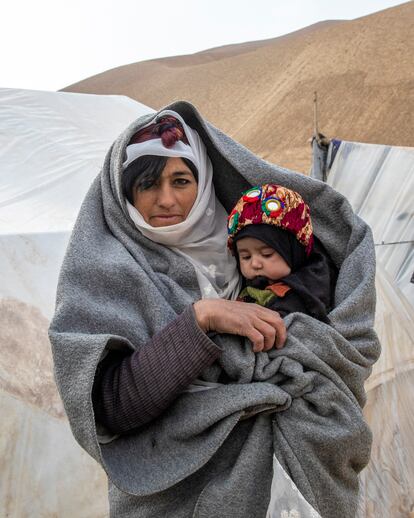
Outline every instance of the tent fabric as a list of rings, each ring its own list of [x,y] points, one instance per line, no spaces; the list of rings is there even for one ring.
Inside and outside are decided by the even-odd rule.
[[[0,93],[0,319],[2,332],[0,340],[0,407],[3,418],[0,438],[1,478],[0,498],[3,514],[11,516],[107,517],[106,478],[101,470],[75,443],[68,425],[53,380],[47,329],[53,308],[58,273],[69,236],[81,202],[90,184],[100,169],[105,153],[116,136],[134,119],[153,110],[126,97],[31,91],[3,88]],[[373,431],[374,440],[371,463],[362,473],[360,517],[392,516],[396,518],[410,516],[414,505],[414,448],[410,433],[413,428],[412,408],[414,347],[412,288],[406,280],[414,271],[411,247],[403,245],[378,245],[376,328],[383,345],[383,353],[366,385],[368,396],[365,415]],[[376,229],[376,216],[368,211],[368,199],[362,216],[373,226],[376,242],[414,239],[409,232],[409,218],[397,210],[396,186],[401,185],[412,198],[413,150],[343,142],[330,171],[328,181],[349,198],[358,213],[365,200],[353,186],[366,184],[365,193],[370,195],[369,182],[363,180],[375,163],[376,172],[371,183],[387,180],[381,189],[383,224]],[[311,516],[311,509],[303,510],[294,498],[284,516]],[[407,222],[404,236],[393,235],[393,227],[398,235],[402,230],[397,214]],[[393,226],[385,233],[386,214],[392,216]],[[380,206],[372,195],[370,205]],[[76,480],[70,475],[77,472]]]
[[[391,516],[395,518],[410,516],[414,507],[414,444],[412,438],[414,415],[412,411],[412,395],[414,391],[414,284],[410,281],[414,271],[414,212],[413,207],[414,185],[414,149],[341,141],[330,145],[338,147],[334,161],[328,171],[327,183],[347,197],[357,214],[370,224],[376,245],[377,271],[376,279],[377,303],[375,327],[382,345],[382,354],[366,384],[368,400],[364,413],[373,432],[373,444],[371,462],[361,475],[361,493],[359,517]]]
[[[81,203],[93,179],[99,172],[108,148],[129,123],[152,109],[126,97],[31,91],[5,88],[0,90],[0,319],[0,412],[2,416],[2,432],[0,436],[1,479],[0,496],[2,516],[105,517],[108,513],[106,476],[102,470],[75,442],[68,424],[54,383],[51,354],[47,331],[53,311],[58,274],[70,234]]]
[[[121,167],[126,146],[135,132],[149,122],[148,116],[136,120],[114,144],[108,153],[99,183],[95,181],[83,203],[64,262],[59,283],[57,310],[50,329],[58,385],[77,440],[94,456],[101,459],[113,484],[124,493],[110,486],[110,499],[115,515],[135,516],[134,502],[143,517],[166,514],[184,516],[260,516],[269,490],[272,466],[268,450],[257,450],[257,444],[272,445],[276,455],[308,501],[326,517],[336,513],[353,518],[358,492],[358,473],[369,459],[371,437],[359,407],[365,400],[363,385],[379,353],[377,337],[372,330],[375,301],[374,278],[375,266],[372,236],[368,226],[354,214],[344,197],[325,185],[263,161],[207,123],[189,103],[178,102],[166,108],[177,112],[202,135],[214,167],[217,196],[229,212],[245,183],[256,185],[273,181],[298,191],[312,204],[314,231],[340,269],[335,291],[335,308],[329,313],[330,327],[304,314],[295,313],[287,316],[288,339],[284,348],[256,355],[235,336],[218,335],[214,338],[224,345],[219,365],[234,382],[215,389],[180,396],[162,415],[135,433],[120,437],[98,449],[90,392],[97,363],[106,347],[137,348],[147,341],[153,332],[161,329],[194,298],[196,279],[185,263],[168,249],[156,247],[137,232],[122,212],[123,197],[120,191]],[[274,410],[273,415],[259,415],[254,421],[238,422],[242,415],[262,412],[263,405]],[[216,382],[221,374],[218,368],[203,371],[204,380]],[[363,269],[359,267],[361,257],[368,258]],[[110,308],[100,305],[100,301],[111,301]],[[137,303],[148,309],[136,312]],[[187,496],[178,502],[181,491]],[[166,289],[169,297],[159,297]]]
[[[10,89],[0,89],[0,120],[2,130],[0,134],[0,263],[3,274],[0,295],[4,297],[16,297],[41,309],[42,313],[49,318],[53,312],[56,282],[67,241],[82,201],[94,177],[99,173],[107,150],[116,136],[136,117],[154,110],[126,97],[44,92]]]
[[[47,332],[54,305],[58,274],[73,225],[86,192],[101,168],[106,152],[115,139],[135,118],[155,110],[123,96],[103,96],[0,88],[0,321],[2,332],[0,339],[0,409],[3,417],[0,437],[1,479],[0,498],[3,513],[8,516],[45,516],[101,518],[108,515],[107,492],[107,478],[103,471],[74,441],[54,381],[51,355]],[[299,492],[278,462],[274,458],[274,483],[277,499],[269,509],[269,518],[279,518],[281,504],[287,515],[318,516]]]

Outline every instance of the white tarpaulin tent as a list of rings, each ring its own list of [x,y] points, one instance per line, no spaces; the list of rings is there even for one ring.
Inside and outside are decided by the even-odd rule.
[[[115,138],[134,119],[153,110],[126,97],[0,89],[0,268],[1,274],[0,297],[0,411],[3,415],[0,442],[1,469],[0,517],[16,518],[37,517],[99,518],[108,515],[106,477],[101,469],[76,443],[71,433],[54,383],[51,353],[47,331],[53,311],[58,274],[68,240],[81,203],[90,184],[99,171],[107,151]],[[274,487],[268,513],[268,518],[279,518],[281,506],[286,514],[292,509],[304,516],[318,517],[277,461],[274,458]]]
[[[115,138],[134,119],[153,110],[128,98],[120,96],[104,96],[0,89],[0,267],[1,275],[0,298],[0,347],[0,410],[3,416],[0,443],[1,472],[0,516],[21,518],[34,516],[53,517],[99,518],[108,515],[106,477],[101,469],[76,443],[71,433],[54,383],[51,352],[46,331],[53,312],[58,274],[68,240],[81,203],[90,184],[99,171],[107,151]],[[274,457],[274,481],[268,518],[278,518],[291,510],[313,518],[319,516],[304,499],[292,481]]]
[[[81,202],[91,182],[99,171],[105,154],[115,137],[135,118],[153,110],[126,97],[0,89],[0,326],[0,409],[2,413],[2,432],[0,436],[1,479],[0,494],[0,516],[15,517],[47,516],[96,518],[107,515],[106,476],[72,438],[53,379],[52,363],[47,330],[53,310],[58,273],[68,239]],[[328,181],[350,199],[356,209],[373,227],[378,249],[378,313],[376,326],[382,340],[384,352],[367,384],[368,396],[366,415],[374,433],[373,459],[362,478],[361,516],[406,517],[413,506],[414,450],[409,434],[414,424],[409,401],[414,388],[413,305],[413,286],[408,280],[414,269],[412,244],[386,245],[388,241],[412,241],[413,214],[411,200],[413,196],[414,154],[412,150],[342,143],[331,167]],[[300,517],[313,515],[293,489],[288,496],[282,473],[272,493],[292,504],[283,511],[287,517],[301,508]],[[270,516],[281,516],[280,509]]]
[[[347,197],[357,214],[371,225],[376,246],[377,268],[376,284],[377,288],[377,307],[375,327],[382,343],[382,354],[366,384],[368,398],[365,415],[373,431],[373,446],[370,464],[362,473],[362,486],[360,516],[372,518],[383,517],[402,518],[414,516],[414,444],[412,432],[414,428],[414,277],[414,149],[340,141],[332,140],[328,149],[314,145],[313,176],[322,179]]]
[[[0,517],[102,517],[107,515],[106,478],[102,470],[75,442],[70,431],[53,379],[51,352],[46,331],[53,311],[58,274],[70,233],[82,200],[90,184],[99,171],[106,153],[114,139],[134,118],[154,110],[126,97],[0,89],[0,328],[0,410],[2,425],[0,440],[1,477],[0,494]]]

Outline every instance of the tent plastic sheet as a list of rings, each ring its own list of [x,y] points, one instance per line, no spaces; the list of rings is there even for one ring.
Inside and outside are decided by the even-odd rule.
[[[0,89],[0,325],[0,411],[2,418],[2,431],[0,435],[0,516],[15,517],[107,517],[107,477],[94,461],[77,445],[71,433],[54,383],[51,354],[47,330],[53,310],[58,273],[70,233],[82,200],[90,184],[99,171],[108,148],[120,132],[137,117],[153,110],[126,97],[28,91],[11,89]]]
[[[75,442],[70,431],[54,382],[51,353],[47,333],[50,318],[53,312],[58,274],[68,240],[81,203],[91,182],[98,173],[107,151],[118,134],[137,117],[153,110],[126,97],[0,89],[0,327],[0,412],[2,416],[2,432],[0,436],[0,478],[0,516],[24,518],[28,517],[93,518],[107,516],[107,485],[104,473]],[[275,458],[272,495],[268,513],[268,518],[317,518],[318,514],[305,500]]]
[[[105,96],[6,89],[0,89],[0,255],[2,278],[0,293],[1,297],[16,297],[39,308],[48,319],[53,312],[54,292],[60,265],[69,235],[81,203],[94,177],[98,174],[108,148],[121,131],[137,117],[153,110],[124,96]]]
[[[294,483],[284,470],[274,455],[273,460],[273,477],[271,489],[271,496],[266,518],[321,518],[318,512],[307,502]]]
[[[355,210],[372,227],[377,253],[377,309],[375,325],[382,344],[382,354],[366,384],[368,399],[365,414],[373,432],[374,441],[370,464],[363,472],[361,478],[362,487],[359,517],[414,517],[414,442],[412,434],[414,427],[413,397],[414,391],[414,284],[410,281],[414,271],[414,149],[354,143],[342,141],[328,176],[328,183],[347,197]]]

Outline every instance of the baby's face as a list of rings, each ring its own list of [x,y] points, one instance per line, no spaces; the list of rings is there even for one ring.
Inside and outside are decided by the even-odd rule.
[[[272,248],[265,243],[255,238],[249,237],[244,237],[236,242],[237,251],[239,256],[240,268],[242,275],[246,278],[250,280],[262,275],[272,281],[276,281],[290,274],[291,269],[284,259]]]

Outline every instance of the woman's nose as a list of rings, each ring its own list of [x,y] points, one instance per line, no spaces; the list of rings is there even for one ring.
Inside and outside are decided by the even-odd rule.
[[[161,207],[166,208],[170,208],[174,206],[175,202],[175,197],[174,192],[171,186],[165,185],[159,187],[157,199],[157,204]]]

